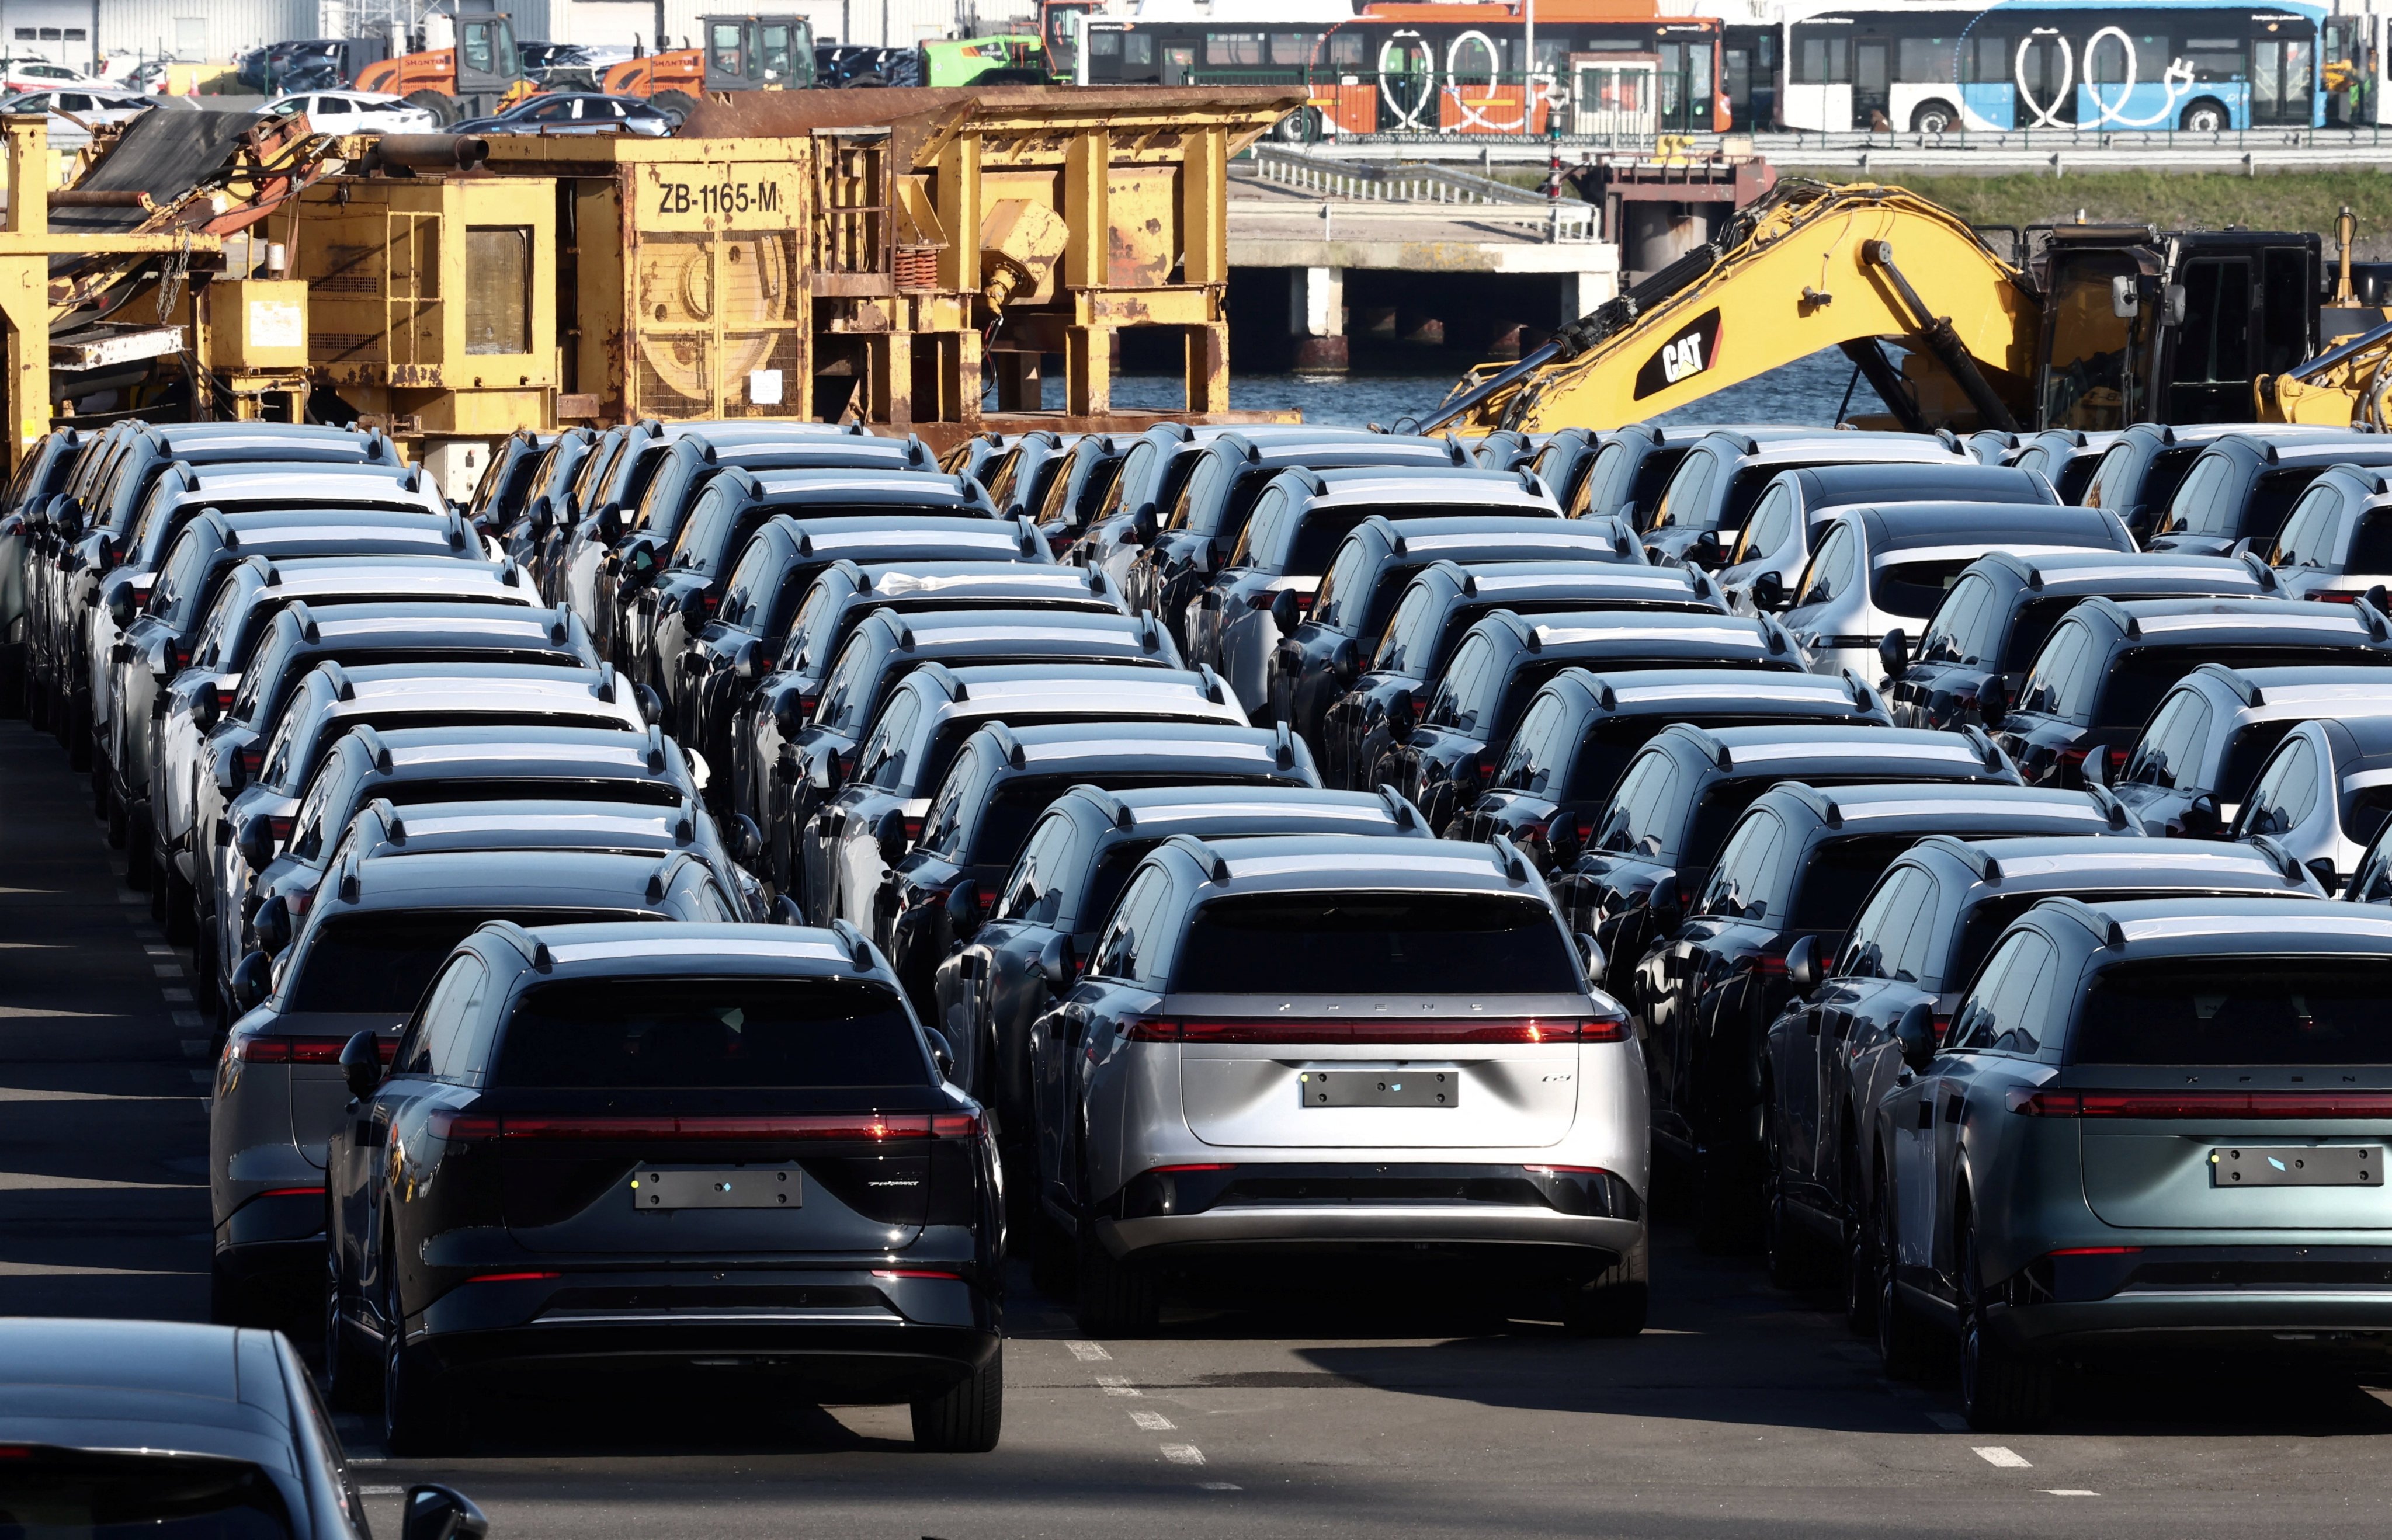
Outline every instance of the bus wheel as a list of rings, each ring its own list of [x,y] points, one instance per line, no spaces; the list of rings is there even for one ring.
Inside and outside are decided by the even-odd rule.
[[[2188,106],[2181,114],[2179,126],[2183,131],[2212,134],[2223,132],[2228,126],[2228,115],[2224,107],[2215,100],[2204,99]]]
[[[1321,136],[1321,120],[1316,109],[1306,107],[1289,114],[1280,120],[1272,132],[1272,136],[1284,143],[1306,144],[1318,142]]]
[[[1938,100],[1931,100],[1919,106],[1913,113],[1910,126],[1914,132],[1939,136],[1952,131],[1958,123],[1958,112],[1950,104]]]

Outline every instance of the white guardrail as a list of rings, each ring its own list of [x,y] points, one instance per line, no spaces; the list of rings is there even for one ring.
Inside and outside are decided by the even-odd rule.
[[[1237,217],[1311,218],[1322,223],[1324,239],[1338,221],[1353,219],[1365,222],[1439,218],[1540,227],[1553,241],[1592,241],[1601,239],[1601,209],[1573,198],[1554,199],[1494,179],[1442,165],[1421,163],[1377,164],[1364,159],[1333,159],[1316,153],[1257,144],[1251,154],[1256,178],[1320,198],[1318,204],[1241,201],[1233,208]]]

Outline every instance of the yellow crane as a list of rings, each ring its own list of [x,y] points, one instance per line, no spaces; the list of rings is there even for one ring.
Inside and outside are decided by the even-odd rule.
[[[1542,433],[1571,425],[1607,429],[1655,416],[1829,347],[1841,348],[1877,390],[1895,425],[1912,429],[2115,429],[2135,421],[2203,422],[2281,415],[2280,395],[2302,401],[2303,421],[2346,421],[2359,394],[2342,382],[2311,384],[2294,378],[2320,340],[2321,244],[2315,234],[2238,230],[2165,232],[2150,226],[2059,225],[2024,231],[2022,261],[2004,256],[1960,216],[1899,187],[1789,179],[1732,219],[1720,236],[1570,325],[1515,364],[1477,367],[1459,382],[1424,428]],[[2392,328],[2381,328],[2367,365],[2391,385]],[[2324,317],[2360,317],[2383,314],[2346,309]]]

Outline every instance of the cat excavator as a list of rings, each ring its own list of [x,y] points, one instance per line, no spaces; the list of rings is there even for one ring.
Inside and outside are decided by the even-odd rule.
[[[1569,325],[1515,363],[1479,365],[1456,384],[1422,431],[1549,433],[1569,425],[1607,429],[1647,419],[1830,347],[1841,349],[1883,403],[1885,415],[1854,423],[1919,430],[2114,429],[2140,421],[2177,424],[2253,420],[2364,421],[2392,386],[2392,330],[2386,311],[2322,304],[2321,242],[2315,233],[2161,229],[2149,226],[2064,224],[2007,230],[2013,251],[2007,255],[1960,216],[1899,187],[1788,179],[1729,220],[1720,235]]]

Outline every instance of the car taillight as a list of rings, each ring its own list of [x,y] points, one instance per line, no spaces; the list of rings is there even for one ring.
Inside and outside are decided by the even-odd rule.
[[[1933,1015],[1934,1042],[1939,1048],[1945,1042],[1954,1017],[1948,1014]]]
[[[294,890],[284,895],[288,911],[294,920],[306,914],[311,906],[316,892],[312,889]]]
[[[1416,725],[1424,718],[1428,702],[1425,692],[1416,692],[1410,703],[1412,716]]]
[[[982,1125],[979,1114],[815,1115],[800,1116],[471,1113],[438,1108],[429,1115],[426,1125],[435,1138],[456,1141],[493,1139],[572,1140],[886,1140],[978,1136]]]
[[[237,1035],[228,1042],[226,1053],[234,1062],[254,1064],[336,1064],[348,1041],[347,1037],[315,1036]],[[390,1062],[396,1054],[396,1039],[378,1041],[379,1055],[384,1063]]]
[[[2048,1257],[2115,1256],[2139,1254],[2144,1248],[2133,1246],[2100,1246],[2059,1249],[2044,1254]]]
[[[553,1280],[562,1276],[561,1273],[554,1271],[514,1271],[475,1275],[465,1281],[471,1284]]]
[[[1530,1044],[1624,1041],[1629,1031],[1626,1016],[1611,1012],[1579,1017],[1488,1019],[1478,1018],[1426,1019],[1251,1018],[1242,1019],[1138,1018],[1126,1024],[1124,1035],[1128,1041],[1256,1044],[1295,1043],[1383,1045],[1419,1044]]]
[[[191,655],[191,650],[188,645],[176,644],[171,648],[171,658],[173,666],[176,670],[188,666]]]
[[[1787,963],[1784,954],[1757,953],[1748,959],[1746,965],[1748,971],[1753,974],[1767,977],[1784,977],[1787,972]]]
[[[243,776],[254,778],[261,771],[265,755],[265,745],[261,743],[254,743],[240,747],[236,753]]]
[[[819,692],[800,691],[798,694],[799,709],[801,716],[808,718],[812,718],[819,700]]]
[[[890,1279],[931,1279],[952,1281],[963,1281],[964,1275],[955,1271],[926,1269],[874,1269],[869,1275],[875,1278]]]
[[[919,840],[924,823],[923,816],[906,815],[902,818],[904,836],[909,846]]]
[[[2325,591],[2309,596],[2314,600],[2320,602],[2348,603],[2354,603],[2361,596],[2355,592]]]
[[[2009,1111],[2024,1116],[2096,1119],[2392,1119],[2392,1092],[2280,1092],[2049,1091],[2011,1088],[2005,1095]]]

